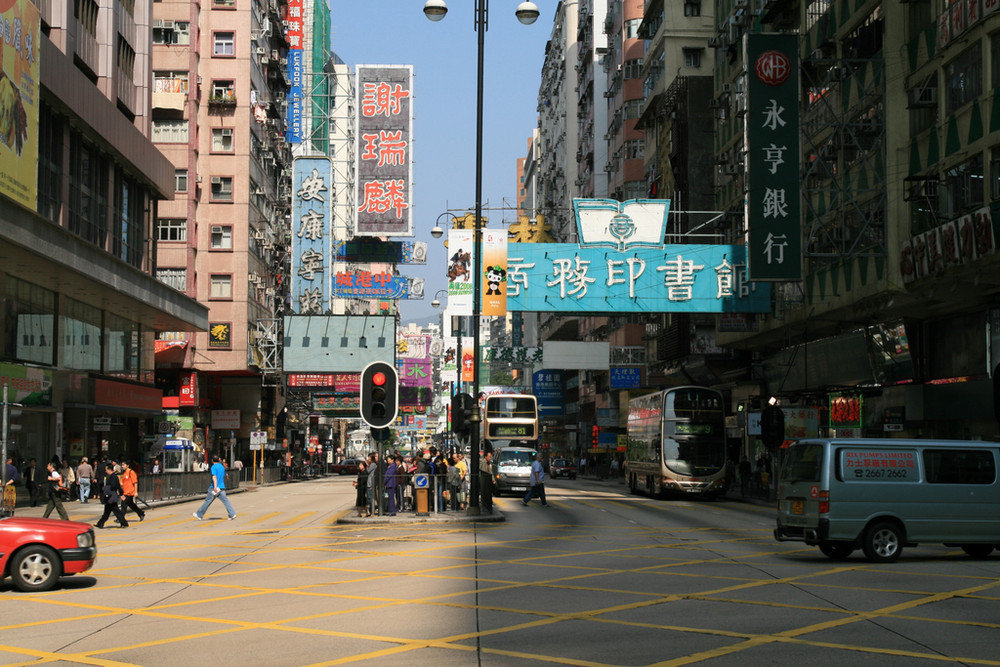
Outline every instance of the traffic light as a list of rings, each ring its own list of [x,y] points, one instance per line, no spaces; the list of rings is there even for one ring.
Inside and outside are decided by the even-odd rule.
[[[452,431],[455,433],[467,433],[471,427],[469,420],[473,405],[473,399],[471,395],[464,393],[453,395],[451,403],[452,421]]]
[[[784,415],[782,409],[775,405],[769,405],[762,410],[761,417],[761,439],[766,447],[773,449],[780,447],[784,440]]]
[[[398,377],[395,367],[389,363],[376,361],[371,363],[362,371],[360,385],[360,408],[362,420],[372,428],[385,428],[392,424],[397,416],[398,402]]]

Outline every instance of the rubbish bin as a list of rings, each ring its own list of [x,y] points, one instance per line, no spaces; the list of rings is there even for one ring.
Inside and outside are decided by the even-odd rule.
[[[415,490],[416,498],[416,511],[418,515],[429,515],[429,490],[426,488],[420,488]]]

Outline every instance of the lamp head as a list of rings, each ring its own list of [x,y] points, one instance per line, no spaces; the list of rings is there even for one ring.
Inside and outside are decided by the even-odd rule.
[[[440,308],[441,303],[439,299],[435,298],[431,302],[432,307],[436,308]]]
[[[516,9],[515,14],[517,18],[522,24],[529,25],[534,23],[538,18],[540,13],[538,7],[535,3],[526,0],[526,1],[520,3]],[[425,14],[427,10],[425,6]]]
[[[443,234],[443,230],[440,226],[436,225],[430,230],[431,237],[436,238],[440,238]]]
[[[437,22],[443,19],[448,10],[446,3],[442,0],[427,0],[423,10],[426,16],[429,20]]]

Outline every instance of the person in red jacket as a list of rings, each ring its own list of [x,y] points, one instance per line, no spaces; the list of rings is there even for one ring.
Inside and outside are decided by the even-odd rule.
[[[122,461],[122,472],[120,476],[120,480],[122,488],[122,514],[125,515],[130,508],[138,515],[140,523],[144,520],[145,514],[136,504],[138,482],[137,475],[134,469],[135,464]]]

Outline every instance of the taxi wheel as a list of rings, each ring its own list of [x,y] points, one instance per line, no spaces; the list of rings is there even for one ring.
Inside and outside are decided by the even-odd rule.
[[[61,574],[62,569],[60,560],[55,551],[45,545],[31,545],[18,552],[11,565],[10,575],[13,579],[15,584],[21,591],[28,592],[46,591],[54,586]]]

